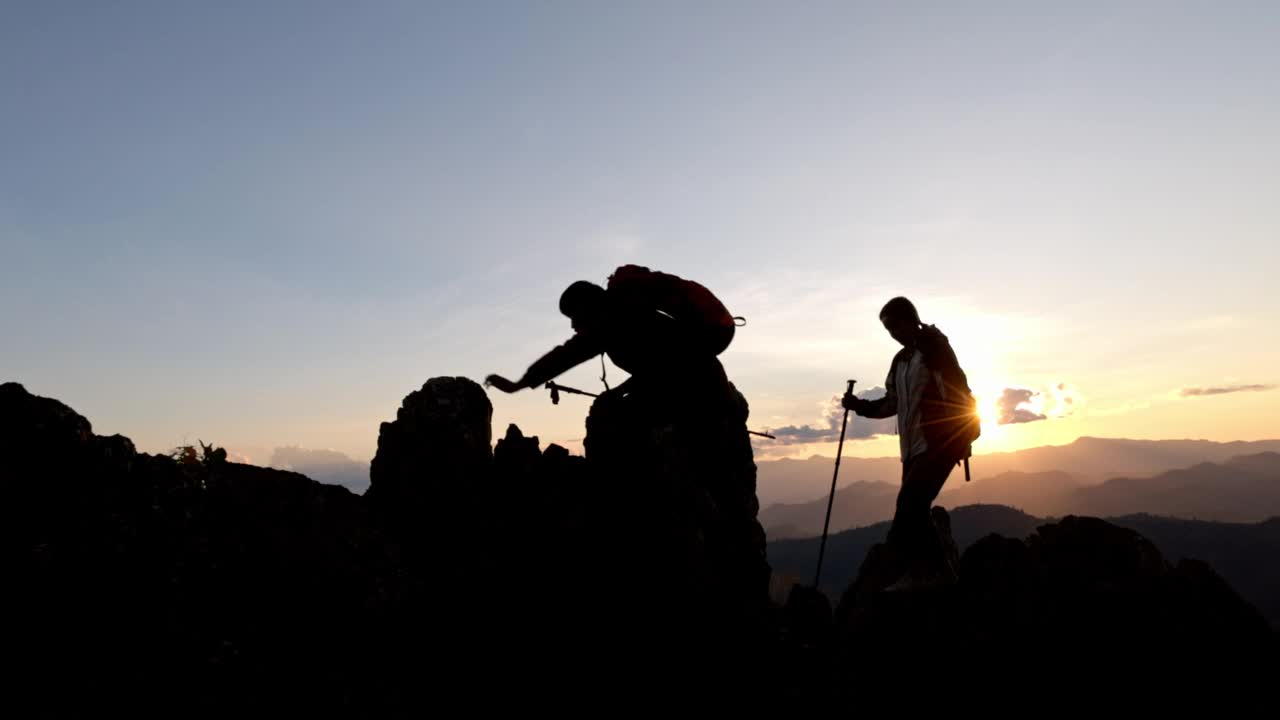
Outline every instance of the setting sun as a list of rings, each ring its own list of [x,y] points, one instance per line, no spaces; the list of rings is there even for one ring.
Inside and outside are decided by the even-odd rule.
[[[1000,426],[998,421],[1000,413],[999,402],[1001,391],[991,388],[987,388],[974,393],[978,404],[978,412],[981,422],[982,438],[989,440],[997,436]]]

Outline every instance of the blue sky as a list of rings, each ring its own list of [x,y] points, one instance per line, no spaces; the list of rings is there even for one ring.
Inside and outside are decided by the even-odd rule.
[[[749,322],[723,360],[763,427],[815,421],[848,376],[869,388],[882,378],[893,349],[874,318],[886,298],[907,293],[952,337],[985,390],[1071,384],[1095,411],[1005,430],[1000,449],[1098,434],[1221,439],[1276,436],[1273,393],[1172,400],[1179,387],[1274,383],[1280,348],[1273,277],[1280,255],[1280,7],[1272,3],[354,3],[6,2],[0,11],[0,376],[71,403],[102,431],[126,433],[149,451],[200,438],[237,448],[326,447],[365,458],[402,396],[435,374],[516,374],[570,331],[554,309],[560,289],[576,278],[601,280],[620,263],[637,262],[703,281]],[[496,398],[495,422],[566,443],[580,438],[585,405],[550,407],[542,393]],[[566,375],[565,383],[598,388],[594,366]],[[881,438],[854,452],[891,455],[893,443]]]

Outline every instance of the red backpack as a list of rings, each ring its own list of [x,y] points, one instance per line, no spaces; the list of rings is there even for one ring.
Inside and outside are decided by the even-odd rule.
[[[699,283],[637,265],[626,265],[618,268],[609,277],[606,288],[611,292],[616,291],[634,297],[641,297],[656,310],[690,326],[704,330],[711,349],[717,355],[724,351],[732,340],[737,320],[711,291]]]

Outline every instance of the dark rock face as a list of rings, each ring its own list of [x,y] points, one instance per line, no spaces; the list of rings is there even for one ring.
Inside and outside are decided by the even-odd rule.
[[[765,557],[765,535],[757,520],[758,504],[755,494],[756,469],[746,425],[747,401],[729,382],[713,374],[704,381],[622,388],[597,398],[588,415],[585,446],[588,471],[598,485],[600,506],[607,515],[607,523],[597,525],[594,533],[610,550],[611,561],[601,561],[599,580],[610,597],[624,598],[629,619],[621,642],[638,654],[664,658],[653,667],[667,688],[693,693],[684,684],[695,681],[705,690],[719,683],[754,682],[768,665],[760,655],[771,618],[767,617],[770,570]]]
[[[318,681],[331,686],[325,700],[354,701],[364,673],[358,664],[338,660],[363,654],[364,620],[351,611],[396,590],[388,559],[356,496],[342,488],[324,486],[296,474],[219,461],[182,463],[167,457],[138,454],[126,438],[93,436],[89,422],[58,401],[33,396],[13,383],[0,386],[0,475],[6,497],[0,511],[5,541],[10,630],[6,666],[18,673],[15,686],[40,698],[41,708],[56,715],[76,707],[200,707],[212,711],[264,705],[297,694],[303,707],[320,698],[307,690]]]
[[[746,425],[749,410],[745,399],[729,382],[699,386],[643,389],[629,394],[607,393],[593,404],[587,420],[586,454],[592,473],[606,482],[615,502],[619,544],[625,547],[634,540],[630,561],[659,577],[667,597],[677,598],[681,605],[705,601],[719,618],[727,614],[750,614],[766,607],[770,572],[765,555],[765,535],[757,520],[759,508],[755,493],[756,469]]]
[[[768,567],[754,493],[755,468],[746,432],[747,402],[729,384],[639,389],[599,398],[587,419],[586,459],[509,427],[491,452],[490,404],[481,387],[463,378],[436,378],[406,398],[394,421],[382,425],[370,492],[364,497],[287,472],[231,463],[215,451],[178,459],[137,453],[128,438],[95,436],[88,421],[57,401],[30,395],[17,384],[0,385],[0,523],[11,612],[5,652],[15,685],[53,714],[108,708],[200,714],[259,714],[269,710],[369,716],[426,714],[462,699],[471,710],[508,704],[582,707],[598,696],[667,704],[689,697],[725,710],[845,703],[876,694],[879,670],[955,656],[1025,652],[1063,661],[1101,642],[1148,650],[1185,663],[1203,646],[1229,658],[1228,646],[1274,653],[1274,639],[1257,614],[1201,562],[1169,566],[1140,535],[1089,518],[1066,518],[1024,541],[989,536],[963,554],[960,584],[939,591],[898,594],[879,591],[896,572],[883,552],[871,552],[833,619],[824,595],[798,587],[784,608],[767,606]],[[948,533],[948,516],[935,510],[935,525]]]
[[[491,460],[491,430],[492,406],[484,390],[467,378],[439,377],[430,380],[420,389],[405,397],[394,421],[382,423],[379,430],[378,449],[371,465],[371,484],[366,496],[370,503],[389,512],[411,516],[418,522],[441,513],[447,516],[457,516],[452,503],[472,492],[478,481],[484,479]]]
[[[990,535],[971,546],[961,558],[959,584],[920,592],[879,592],[871,590],[897,571],[885,546],[874,546],[836,612],[838,654],[846,671],[871,679],[884,671],[883,661],[922,657],[954,658],[968,666],[1018,656],[1035,657],[1035,681],[1050,684],[1086,657],[1093,670],[1131,668],[1136,663],[1147,671],[1201,669],[1218,664],[1276,667],[1276,642],[1267,622],[1205,564],[1188,560],[1171,567],[1151,543],[1135,532],[1094,518],[1071,517],[1043,526],[1025,541]],[[1123,648],[1121,652],[1098,654],[1095,648]],[[935,517],[946,512],[934,507]],[[940,530],[949,527],[935,519]]]

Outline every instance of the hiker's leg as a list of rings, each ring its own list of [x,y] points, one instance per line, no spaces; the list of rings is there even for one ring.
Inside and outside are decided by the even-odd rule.
[[[930,509],[951,471],[952,465],[929,453],[911,459],[905,466],[902,487],[898,496],[897,509],[890,533],[890,543],[895,546],[911,572],[926,573],[938,571],[943,560],[943,549],[930,515]]]
[[[888,534],[887,541],[898,561],[904,568],[909,567],[910,560],[914,554],[913,547],[916,543],[921,529],[921,511],[919,494],[910,480],[914,466],[919,462],[913,458],[904,462],[902,472],[902,480],[896,503],[895,513]]]
[[[928,498],[924,503],[927,524],[921,536],[921,551],[918,559],[920,572],[932,573],[945,571],[949,564],[946,557],[946,551],[932,518],[931,508],[954,467],[954,463],[932,453],[926,453],[927,460],[920,469],[918,481],[922,494]]]

